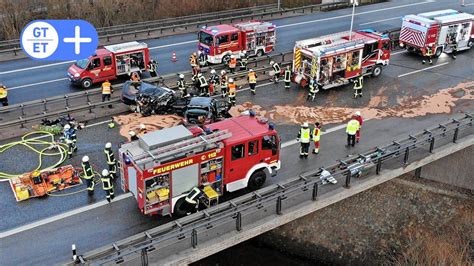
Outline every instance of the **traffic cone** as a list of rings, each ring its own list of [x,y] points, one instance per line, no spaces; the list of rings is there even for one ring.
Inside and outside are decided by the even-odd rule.
[[[174,51],[173,50],[172,55],[171,61],[173,62],[177,62],[176,52]]]

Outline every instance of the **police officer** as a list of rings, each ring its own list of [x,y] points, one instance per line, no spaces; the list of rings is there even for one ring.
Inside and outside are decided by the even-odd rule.
[[[308,87],[309,85],[309,92],[307,97],[308,101],[310,98],[312,102],[315,100],[316,92],[317,94],[318,90],[316,82],[314,78],[311,78]]]
[[[301,128],[298,133],[297,137],[297,141],[300,142],[300,158],[307,157],[309,153],[310,142],[312,138],[311,135],[311,131],[308,126],[308,122],[304,122]]]
[[[208,83],[206,79],[202,73],[199,73],[198,76],[198,80],[200,95],[206,95],[208,92],[208,87],[209,87]]]
[[[433,53],[432,52],[432,48],[430,47],[428,47],[425,52],[425,56],[423,60],[422,59],[422,64],[425,64],[427,60],[431,66],[433,64],[432,57]]]
[[[179,74],[179,78],[177,82],[178,89],[180,90],[181,94],[181,98],[184,98],[188,96],[186,82],[184,79],[184,74]]]
[[[271,61],[270,64],[272,66],[274,73],[273,80],[276,84],[278,82],[280,75],[281,69],[278,63],[277,63],[273,61]]]
[[[114,178],[116,177],[117,167],[117,162],[114,156],[114,154],[112,150],[112,144],[109,142],[105,144],[105,147],[104,152],[106,156],[106,160],[108,165],[110,175]]]
[[[157,77],[157,67],[158,63],[155,60],[151,59],[148,65],[149,71],[151,77]]]
[[[222,98],[225,98],[227,95],[228,77],[225,70],[223,70],[221,71],[220,82],[221,90],[222,94]]]
[[[248,80],[251,93],[254,95],[256,94],[256,87],[257,79],[257,75],[253,69],[249,69],[248,78],[247,78]]]
[[[87,156],[83,156],[82,161],[83,178],[85,179],[87,187],[88,194],[91,195],[94,193],[94,189],[95,185],[94,180],[94,171],[92,167],[89,162],[89,157]]]
[[[246,52],[242,52],[241,54],[240,61],[240,68],[241,72],[243,70],[247,70],[248,58],[248,54]]]
[[[362,97],[363,80],[363,76],[362,75],[360,76],[354,80],[354,88],[353,86],[354,92],[354,98],[361,97]]]
[[[102,102],[105,102],[107,100],[109,102],[110,102],[111,96],[111,94],[113,91],[111,84],[107,79],[106,81],[102,83]],[[112,108],[112,105],[109,104],[108,107],[111,108]]]
[[[103,186],[103,190],[104,190],[106,194],[106,198],[109,203],[114,199],[114,189],[112,181],[112,177],[108,170],[107,169],[103,169],[102,171],[102,175],[101,179]]]
[[[211,69],[210,74],[211,74],[209,80],[209,95],[213,95],[216,92],[220,82],[220,79],[218,75],[217,74],[215,69]]]
[[[233,55],[231,55],[230,61],[228,63],[229,72],[232,73],[236,72],[235,71],[236,66],[237,64],[237,60],[235,56]]]
[[[284,78],[285,88],[288,89],[291,87],[291,73],[292,75],[291,71],[290,66],[287,66],[285,71],[284,74]]]
[[[8,106],[8,92],[6,86],[5,86],[2,84],[0,84],[0,101],[2,104],[2,106]]]
[[[230,77],[228,81],[228,85],[229,103],[233,106],[235,106],[236,102],[236,85],[234,84],[234,80],[231,78]]]

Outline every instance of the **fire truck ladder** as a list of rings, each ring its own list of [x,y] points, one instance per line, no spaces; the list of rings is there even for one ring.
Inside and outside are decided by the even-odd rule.
[[[232,136],[232,134],[227,130],[220,130],[207,135],[202,135],[188,140],[184,140],[180,142],[155,149],[151,151],[148,151],[148,153],[144,158],[140,158],[140,160],[137,160],[137,164],[144,164],[152,161],[156,161],[161,160],[172,157],[178,155],[194,153],[201,152],[203,147],[207,147],[212,145],[217,147],[217,143]]]

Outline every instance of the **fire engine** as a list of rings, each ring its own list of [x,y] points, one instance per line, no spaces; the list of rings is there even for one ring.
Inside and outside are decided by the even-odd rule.
[[[294,48],[293,65],[294,81],[304,87],[308,85],[312,77],[320,89],[327,89],[348,84],[351,79],[361,76],[371,75],[375,77],[379,76],[382,71],[382,66],[388,65],[390,57],[390,41],[389,37],[371,30],[364,30],[362,31],[353,31],[351,39],[348,31],[306,40],[297,41]]]
[[[269,22],[266,22],[254,20],[231,25],[227,24],[212,26],[201,29],[198,35],[199,40],[198,49],[207,56],[207,61],[212,64],[218,64],[223,62],[227,63],[232,55],[239,59],[244,52],[249,56],[260,56],[274,50],[276,38],[276,26]]]
[[[95,83],[102,82],[106,80],[112,80],[116,79],[120,76],[126,75],[130,75],[134,72],[140,74],[144,71],[148,70],[148,66],[150,59],[149,54],[149,50],[146,43],[133,41],[126,43],[104,46],[103,48],[97,49],[95,54],[86,59],[79,60],[70,66],[67,73],[70,81],[74,84],[80,85],[84,88],[90,88]]]
[[[130,191],[138,202],[138,206],[142,213],[149,215],[155,214],[164,215],[183,216],[198,208],[205,208],[218,204],[220,198],[226,191],[231,192],[246,188],[253,190],[262,187],[267,177],[275,174],[280,167],[280,139],[273,125],[264,120],[251,115],[232,118],[208,125],[202,130],[184,128],[182,125],[145,134],[139,140],[124,144],[119,150],[121,165],[121,173],[122,189],[126,192]]]
[[[474,17],[473,15],[449,9],[450,10],[444,10],[413,15],[408,15],[403,18],[402,26],[400,34],[400,46],[404,47],[409,51],[419,53],[425,56],[428,49],[430,49],[432,54],[437,58],[444,52],[451,53],[454,45],[458,51],[469,49],[472,45],[474,41],[474,29],[473,25]]]

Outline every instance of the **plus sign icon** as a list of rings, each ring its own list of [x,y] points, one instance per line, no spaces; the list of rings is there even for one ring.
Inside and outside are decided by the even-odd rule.
[[[23,30],[21,36],[21,45],[24,52],[33,59],[38,60],[77,60],[85,58],[95,53],[98,43],[98,37],[96,29],[88,22],[81,20],[37,20],[29,23]]]

